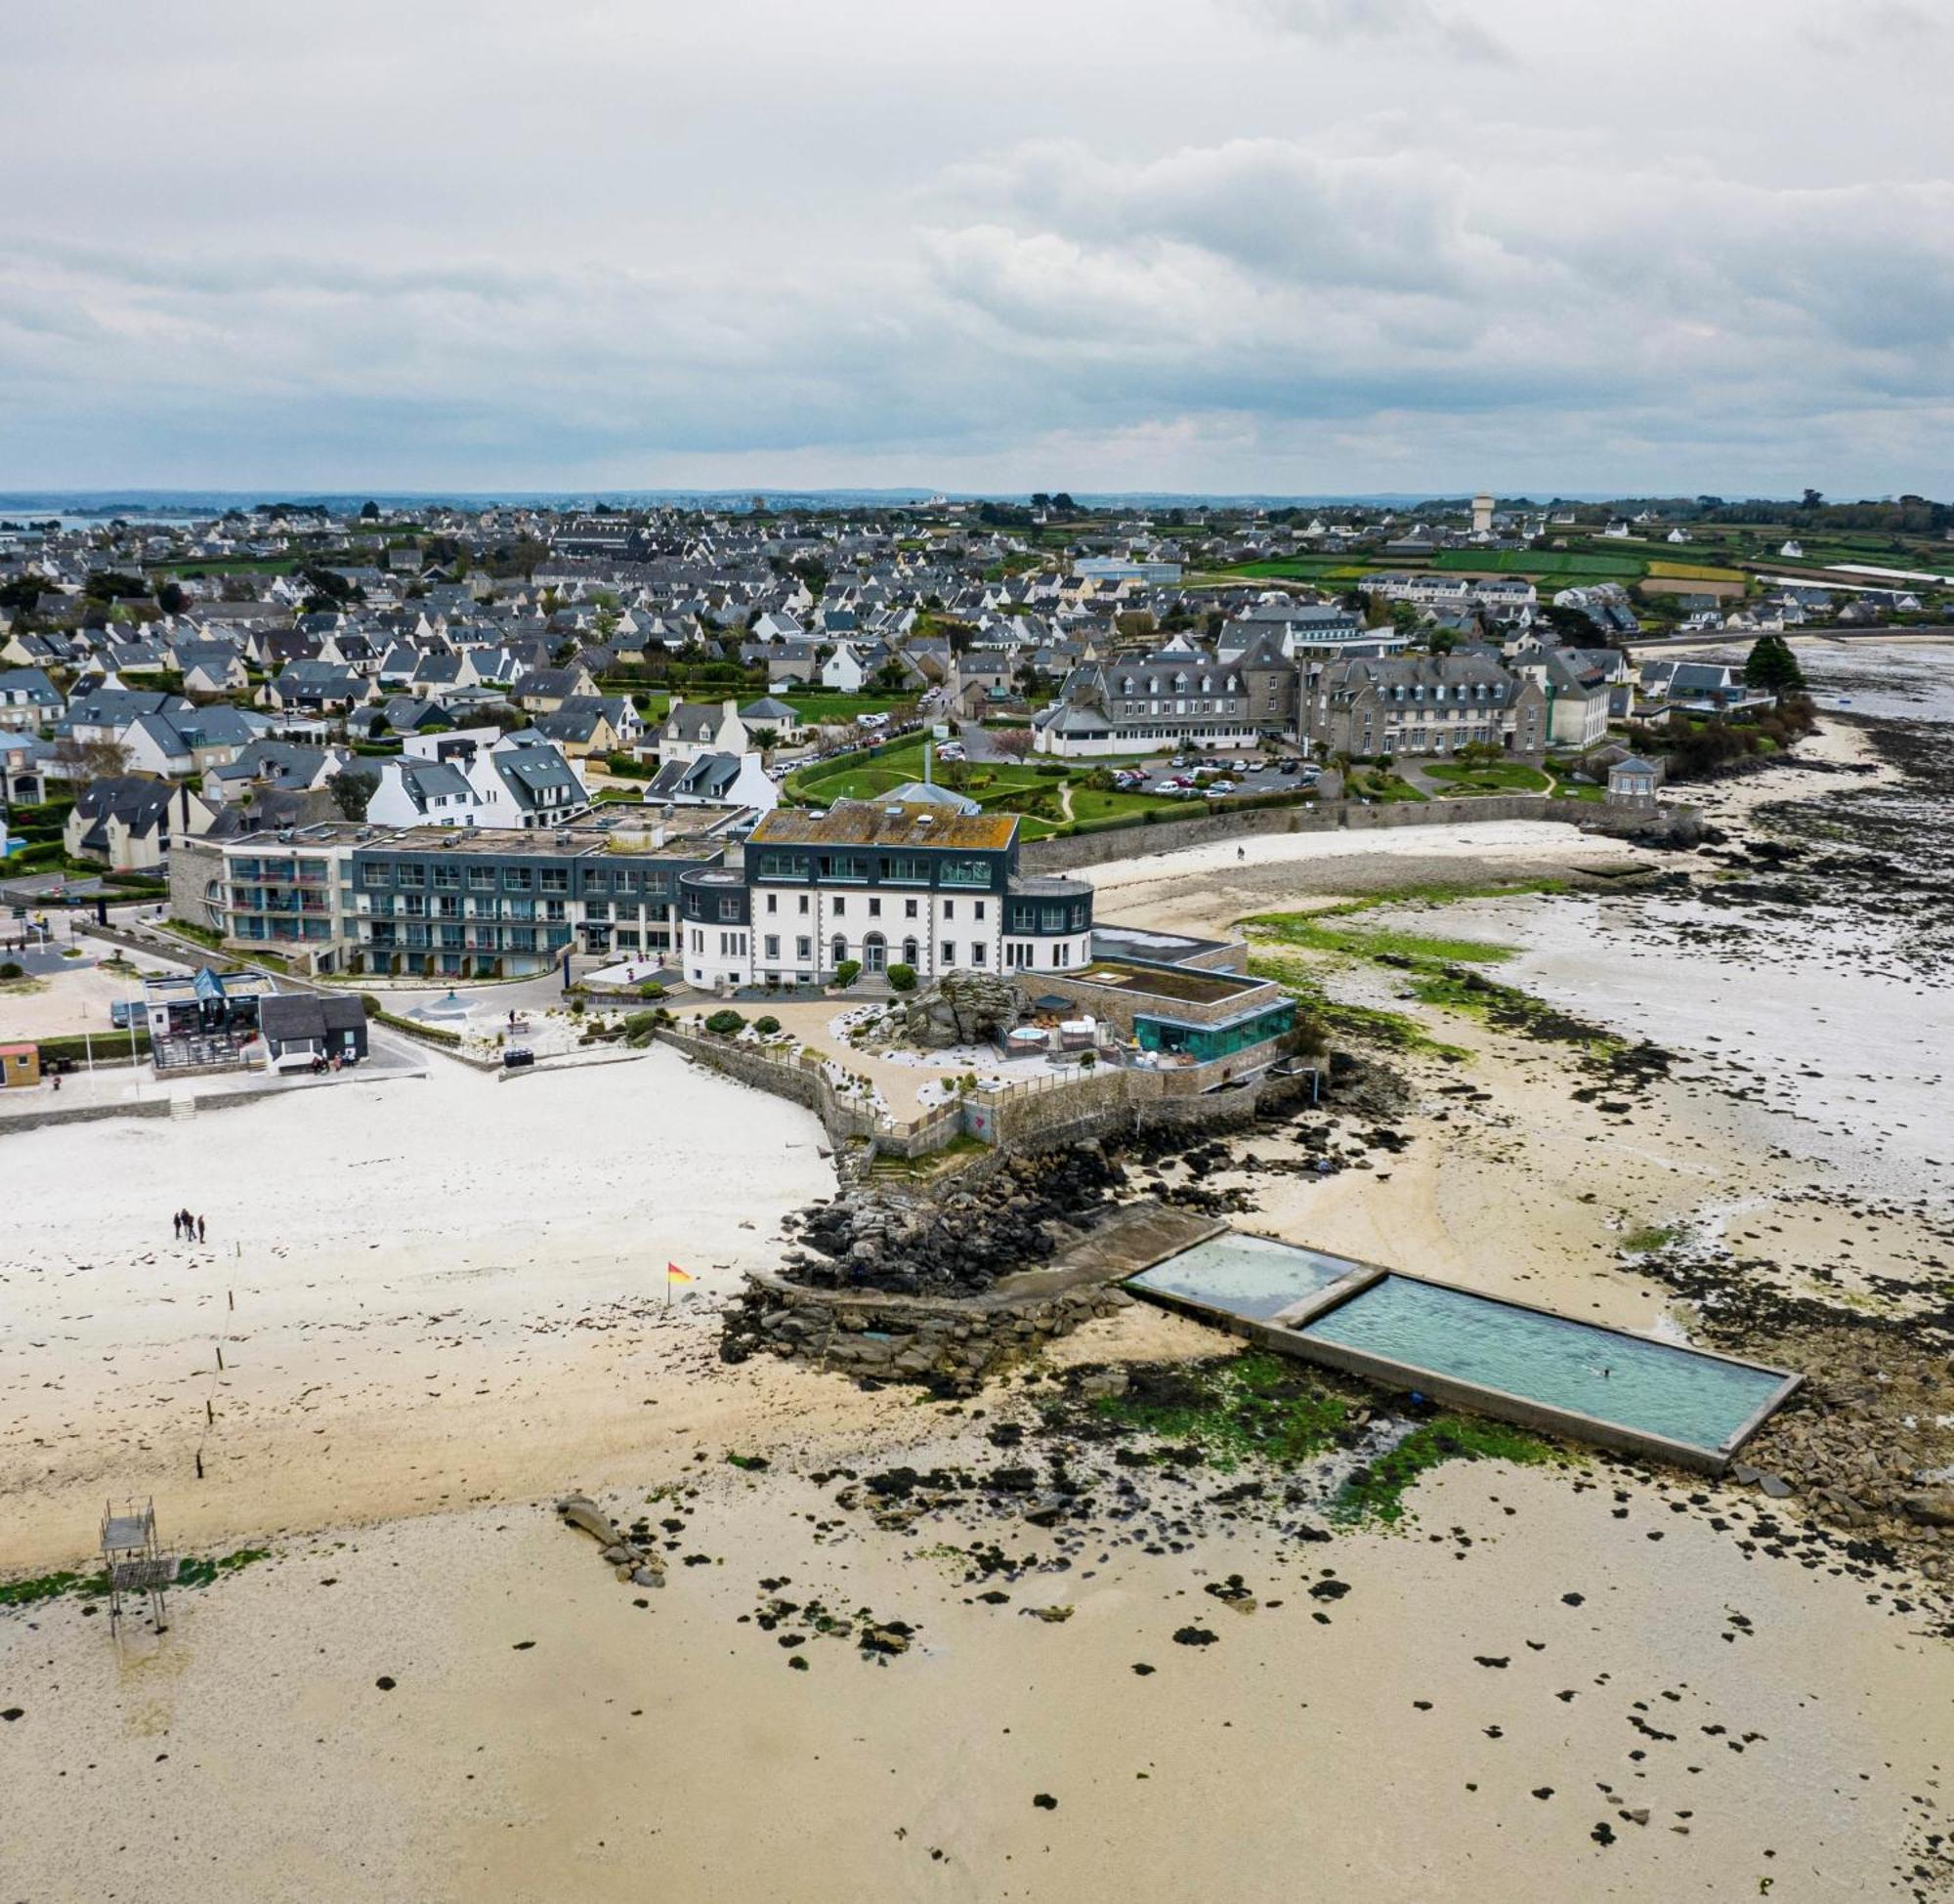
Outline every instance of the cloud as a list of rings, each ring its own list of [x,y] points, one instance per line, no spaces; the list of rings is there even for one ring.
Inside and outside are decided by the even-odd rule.
[[[1430,44],[1454,58],[1496,64],[1514,63],[1513,51],[1459,8],[1439,6],[1435,0],[1225,0],[1225,4],[1262,27],[1318,45],[1334,45],[1350,41],[1417,41]]]
[[[1833,16],[1818,0],[1646,0],[1635,10],[1572,9],[1550,0],[995,0],[983,13],[728,0],[707,11],[566,0],[543,34],[516,0],[350,1],[347,22],[232,0],[185,0],[106,39],[70,9],[33,9],[0,75],[12,168],[0,217],[0,483],[518,487],[742,481],[1231,488],[1822,487],[1829,491],[1954,488],[1954,139],[1943,120],[1891,108],[1938,28],[1919,0],[1867,0],[1889,23],[1845,63],[1807,42]]]

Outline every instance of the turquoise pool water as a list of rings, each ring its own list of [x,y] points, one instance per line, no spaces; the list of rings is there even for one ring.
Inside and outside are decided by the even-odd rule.
[[[1128,1280],[1130,1287],[1170,1294],[1251,1320],[1264,1321],[1360,1267],[1348,1259],[1245,1234],[1227,1233],[1200,1244]]]
[[[1725,1363],[1684,1348],[1626,1336],[1569,1319],[1537,1314],[1460,1290],[1391,1275],[1308,1324],[1298,1335],[1335,1344],[1713,1452],[1722,1449],[1757,1410],[1778,1390],[1784,1378],[1773,1372]]]

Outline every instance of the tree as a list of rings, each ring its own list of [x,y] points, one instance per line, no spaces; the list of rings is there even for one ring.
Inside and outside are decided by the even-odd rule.
[[[1804,693],[1806,685],[1795,654],[1780,635],[1766,634],[1755,643],[1745,662],[1744,678],[1747,685],[1769,690],[1781,704],[1786,696]]]
[[[1802,507],[1807,511],[1813,511],[1820,507],[1823,501],[1822,491],[1808,487],[1803,490]]]
[[[764,726],[753,729],[748,737],[754,746],[764,754],[773,752],[780,745],[780,734],[777,728]]]
[[[376,501],[369,499],[363,503],[359,513],[361,522],[377,522],[380,518],[380,511]]]
[[[156,602],[163,614],[176,615],[185,612],[189,605],[190,598],[180,582],[172,579],[163,582],[156,591]]]
[[[997,732],[992,738],[996,750],[1006,758],[1019,761],[1027,759],[1035,750],[1035,736],[1030,728],[1012,728]]]
[[[325,783],[327,791],[344,819],[349,822],[363,822],[371,799],[379,784],[378,777],[370,771],[356,769],[344,769],[330,776]]]
[[[128,772],[130,763],[128,748],[122,743],[114,740],[81,740],[70,735],[58,738],[53,744],[53,758],[62,766],[70,784],[123,776]]]

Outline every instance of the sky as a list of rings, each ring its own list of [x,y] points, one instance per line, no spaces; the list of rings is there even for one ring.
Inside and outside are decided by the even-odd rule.
[[[305,9],[251,0],[8,0],[0,66],[0,487],[435,490],[913,486],[967,491],[1678,493],[1954,493],[1954,118],[1933,103],[1954,66],[1954,7],[1918,0],[996,0],[955,9],[899,0],[348,0]]]

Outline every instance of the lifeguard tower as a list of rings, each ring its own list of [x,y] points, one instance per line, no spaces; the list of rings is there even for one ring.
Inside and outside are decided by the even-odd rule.
[[[163,1551],[158,1535],[152,1499],[139,1511],[133,1505],[118,1515],[111,1502],[105,1509],[101,1527],[101,1548],[106,1581],[111,1634],[117,1630],[131,1597],[148,1597],[155,1631],[166,1631],[166,1588],[177,1580],[178,1557]]]

